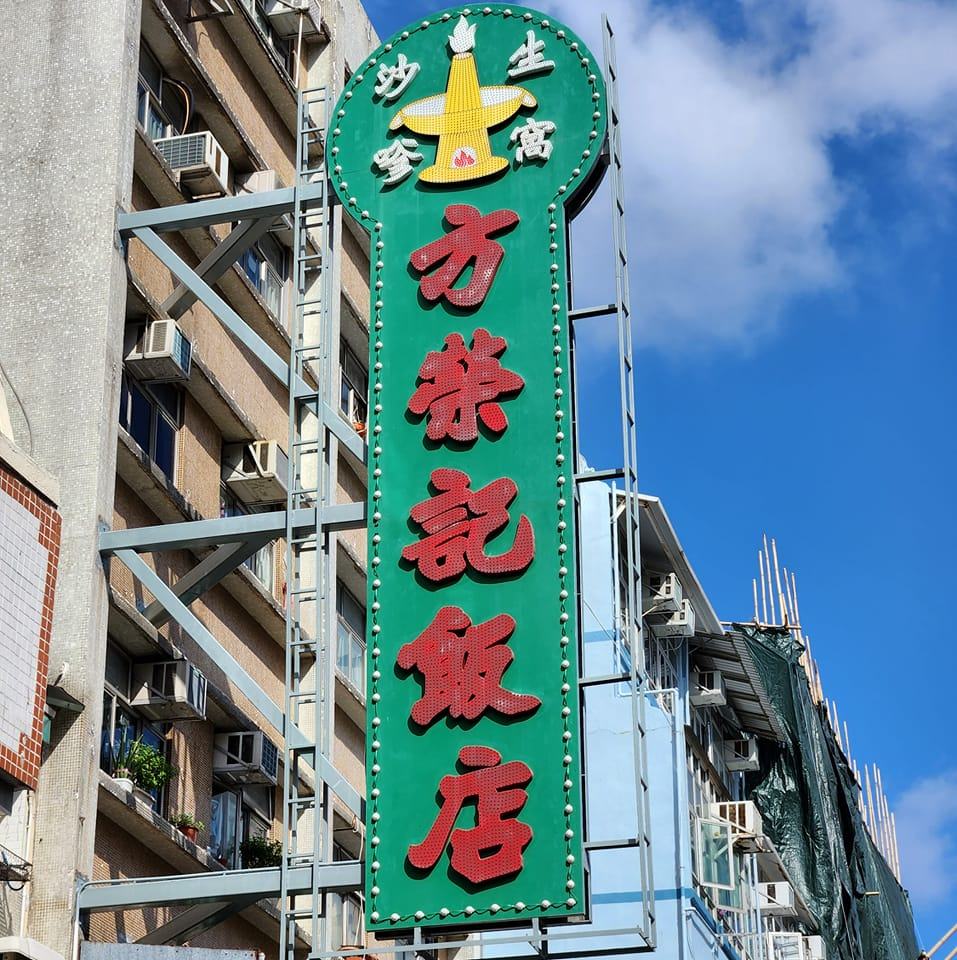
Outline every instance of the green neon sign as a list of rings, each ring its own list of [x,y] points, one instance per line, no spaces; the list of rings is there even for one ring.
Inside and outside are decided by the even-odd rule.
[[[604,86],[597,63],[571,30],[533,10],[497,5],[442,11],[401,31],[375,51],[350,79],[335,109],[328,145],[331,180],[347,212],[370,234],[372,305],[370,321],[368,683],[366,923],[369,930],[568,919],[585,914],[582,831],[571,393],[566,281],[566,204],[588,181],[605,137]]]

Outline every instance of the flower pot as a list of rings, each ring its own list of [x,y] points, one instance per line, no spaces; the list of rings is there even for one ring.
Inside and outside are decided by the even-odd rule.
[[[133,791],[136,799],[142,802],[152,809],[154,803],[154,799],[151,793],[139,787],[134,785]]]
[[[196,844],[198,837],[198,827],[194,826],[181,825],[178,828],[184,835],[187,839]]]
[[[131,778],[124,776],[113,776],[113,781],[118,787],[126,792],[131,792],[134,788],[134,784]]]

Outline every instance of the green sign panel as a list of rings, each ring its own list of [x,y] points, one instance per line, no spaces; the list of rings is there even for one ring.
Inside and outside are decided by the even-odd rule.
[[[372,305],[370,321],[368,683],[366,922],[370,930],[565,919],[585,913],[581,836],[581,776],[571,397],[566,279],[566,204],[588,181],[605,136],[604,88],[599,67],[581,41],[563,25],[523,7],[490,6],[449,9],[411,25],[381,46],[351,77],[335,109],[328,145],[331,180],[346,210],[370,234]]]

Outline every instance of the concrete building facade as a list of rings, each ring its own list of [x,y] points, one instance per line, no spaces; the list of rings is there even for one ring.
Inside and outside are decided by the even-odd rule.
[[[284,498],[230,482],[230,466],[265,449],[282,459],[288,436],[288,392],[200,303],[176,304],[171,273],[139,241],[120,241],[116,214],[290,186],[295,174],[298,90],[325,86],[333,96],[378,40],[362,8],[352,0],[294,5],[258,0],[135,0],[118,4],[93,1],[70,9],[14,9],[2,42],[6,123],[0,149],[3,167],[23,171],[1,201],[12,257],[2,279],[0,382],[8,402],[10,433],[63,489],[59,596],[41,648],[40,671],[71,707],[53,716],[42,762],[31,744],[22,774],[26,785],[39,787],[28,830],[29,910],[15,935],[70,958],[78,941],[134,943],[162,926],[176,911],[159,908],[77,917],[77,889],[84,881],[191,873],[273,863],[283,815],[282,774],[274,755],[283,738],[177,626],[156,615],[153,599],[119,562],[100,562],[101,531],[256,513],[284,507]],[[282,541],[268,544],[190,606],[201,622],[281,708],[284,699],[285,549]],[[365,537],[344,532],[336,548],[340,649],[335,708],[337,764],[357,790],[363,791]],[[219,273],[216,290],[284,362],[288,362],[293,304],[291,230],[279,222]],[[368,244],[336,215],[330,226],[335,362],[342,367],[339,411],[351,430],[365,431]],[[193,945],[277,953],[276,905],[263,901],[190,940]],[[169,781],[144,791],[118,768],[133,742],[157,766],[175,770]],[[229,226],[186,231],[171,243],[189,265],[197,266],[229,233]],[[364,469],[343,450],[334,466],[341,499],[364,501]],[[144,345],[175,317],[173,374],[142,357]],[[168,584],[189,572],[204,556],[184,551],[145,557]],[[334,904],[335,941],[354,941],[358,902],[345,896]],[[357,856],[361,831],[349,816],[337,822],[337,856]],[[258,750],[254,771],[227,770],[234,734],[241,751]]]

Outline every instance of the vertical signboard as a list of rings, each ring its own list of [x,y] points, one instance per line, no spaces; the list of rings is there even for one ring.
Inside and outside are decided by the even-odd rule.
[[[346,210],[370,235],[371,283],[370,319],[368,681],[366,924],[370,930],[559,919],[582,915],[581,796],[572,435],[566,278],[566,203],[587,181],[605,136],[604,88],[599,68],[579,38],[555,20],[522,7],[451,8],[410,25],[376,50],[345,84],[327,141],[329,176]]]

